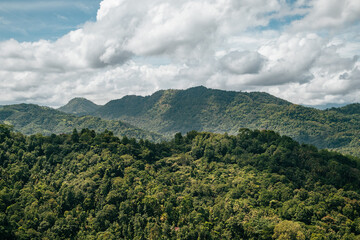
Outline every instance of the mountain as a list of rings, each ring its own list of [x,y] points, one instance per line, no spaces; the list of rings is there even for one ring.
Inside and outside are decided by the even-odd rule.
[[[19,131],[25,134],[32,134],[39,133],[48,135],[52,134],[67,133],[71,133],[74,128],[80,129],[87,128],[99,131],[103,131],[106,129],[114,132],[115,135],[120,136],[127,135],[128,137],[141,138],[157,141],[162,139],[161,135],[140,129],[122,121],[114,120],[105,120],[92,116],[86,116],[78,117],[74,115],[65,113],[51,108],[30,104],[19,104],[17,105],[7,105],[0,108],[0,122],[6,124],[13,125],[15,130]]]
[[[360,114],[360,104],[358,103],[353,103],[355,104],[351,104],[338,108],[331,108],[327,110],[332,111],[334,111],[345,114],[350,115],[356,114]]]
[[[82,130],[78,133],[46,136],[37,135],[27,136],[12,132],[6,126],[0,125],[0,237],[4,239],[216,239],[360,239],[360,160],[295,142],[291,138],[268,131],[242,129],[237,136],[192,132],[184,136],[178,134],[170,141],[157,144],[146,141],[137,142],[126,138],[120,139],[107,132],[96,134],[89,130]]]
[[[97,105],[91,101],[84,98],[74,98],[71,100],[65,105],[57,109],[60,111],[67,113],[74,114],[80,116],[88,115],[91,113],[95,112],[100,106],[101,105]]]
[[[263,129],[275,130],[281,134],[287,135],[301,142],[312,144],[320,148],[328,148],[355,155],[360,155],[360,116],[351,115],[336,111],[320,110],[293,104],[263,92],[240,92],[216,90],[203,87],[197,87],[184,90],[171,90],[159,91],[150,96],[143,97],[139,96],[126,96],[121,99],[111,101],[98,109],[93,115],[108,119],[117,119],[129,122],[141,128],[153,131],[165,135],[170,136],[177,132],[185,133],[192,130],[236,134],[240,128]]]
[[[265,93],[250,93],[234,92],[208,89],[202,86],[183,90],[173,90],[159,91],[150,96],[145,97],[137,96],[126,96],[122,99],[110,101],[93,114],[108,119],[122,119],[143,127],[164,134],[173,134],[177,132],[185,133],[192,130],[236,133],[240,127],[238,118],[251,118],[254,110],[267,106],[274,108],[275,111],[291,104],[284,100],[277,98]],[[245,109],[241,112],[235,112],[239,109]]]
[[[349,104],[343,103],[344,104],[334,103],[327,103],[329,104],[317,105],[305,105],[306,107],[310,107],[322,110],[324,110],[332,108],[339,108],[347,105]]]

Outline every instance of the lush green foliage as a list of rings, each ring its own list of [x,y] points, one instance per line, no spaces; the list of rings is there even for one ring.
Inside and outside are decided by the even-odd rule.
[[[318,149],[308,145],[301,145],[289,138],[270,131],[252,131],[244,128],[235,136],[206,133],[190,132],[184,137],[178,132],[172,141],[155,144],[148,141],[114,137],[109,131],[98,134],[90,130],[75,131],[71,134],[44,136],[39,135],[27,136],[13,132],[6,126],[0,124],[0,236],[4,239],[335,239],[359,239],[360,229],[360,176],[358,159],[346,157],[336,153]]]
[[[360,104],[358,103],[353,103],[355,104],[350,104],[343,107],[337,108],[331,108],[327,110],[330,111],[334,111],[346,114],[350,114],[350,115],[354,114],[358,114],[359,116],[360,112]]]
[[[333,149],[354,155],[360,155],[360,114],[348,114],[350,111],[324,111],[293,104],[265,93],[254,92],[250,93],[215,90],[202,87],[198,87],[185,90],[174,90],[160,91],[148,97],[128,96],[118,100],[111,101],[97,110],[94,114],[100,117],[110,119],[120,119],[133,124],[143,129],[160,133],[171,137],[177,132],[185,133],[192,130],[234,134],[242,127],[253,129],[269,129],[291,137],[298,141],[314,145],[320,148]]]
[[[125,135],[139,139],[148,139],[154,141],[158,141],[162,139],[161,135],[140,129],[122,121],[114,120],[104,120],[97,117],[89,116],[77,117],[71,114],[67,114],[50,108],[29,104],[20,104],[18,105],[10,105],[0,108],[0,122],[10,125],[13,125],[15,130],[19,131],[25,134],[31,134],[40,133],[46,135],[64,133],[71,133],[74,128],[80,129],[85,128],[93,129],[100,132],[107,130],[113,131],[116,136],[123,136]]]
[[[100,106],[84,98],[75,98],[71,100],[66,104],[66,105],[59,108],[58,110],[67,113],[74,114],[78,116],[83,116],[88,115],[91,113],[95,112]]]

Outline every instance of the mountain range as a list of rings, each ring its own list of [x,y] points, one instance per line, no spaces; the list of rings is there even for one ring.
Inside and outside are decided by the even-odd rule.
[[[65,105],[56,110],[40,107],[22,105],[12,105],[1,108],[0,115],[0,121],[14,125],[16,130],[30,135],[37,132],[46,133],[56,133],[71,132],[71,128],[88,128],[100,131],[105,129],[112,130],[117,135],[124,135],[123,128],[117,126],[126,126],[127,134],[136,129],[131,136],[141,138],[145,136],[149,139],[163,139],[161,135],[168,139],[178,132],[184,134],[192,130],[220,133],[237,134],[240,128],[261,129],[273,130],[283,135],[289,136],[302,143],[312,144],[318,147],[336,150],[348,154],[360,156],[360,104],[353,104],[338,108],[333,108],[321,110],[294,104],[266,93],[260,92],[240,92],[211,89],[202,86],[183,90],[162,90],[145,97],[132,95],[111,101],[101,106],[83,98],[75,98]],[[66,125],[64,121],[59,121],[65,116],[74,123]],[[36,119],[40,114],[42,120]],[[9,109],[14,113],[9,115]],[[22,111],[17,109],[22,106]],[[52,112],[53,116],[47,113]]]
[[[355,155],[359,155],[360,143],[359,135],[360,117],[359,104],[354,104],[339,108],[333,108],[325,110],[321,110],[294,104],[266,93],[260,92],[240,92],[209,89],[201,86],[184,90],[164,90],[156,92],[150,96],[126,96],[120,99],[113,100],[95,110],[87,113],[105,119],[115,119],[130,122],[136,126],[149,131],[153,131],[169,137],[178,132],[185,133],[192,130],[236,134],[240,128],[261,129],[269,129],[291,137],[300,142],[312,144],[320,148],[328,148]]]

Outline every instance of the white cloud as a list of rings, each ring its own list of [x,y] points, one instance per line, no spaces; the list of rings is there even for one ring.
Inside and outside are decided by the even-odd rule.
[[[170,53],[183,54],[188,54],[195,49],[200,48],[204,42],[214,41],[213,36],[217,29],[217,22],[220,13],[215,6],[205,2],[187,2],[179,9],[167,3],[152,7],[148,12],[144,20],[137,29],[132,37],[127,44],[127,48],[139,55],[156,55]]]
[[[257,52],[253,52],[245,51],[241,52],[237,51],[232,51],[223,57],[220,61],[222,66],[228,71],[233,74],[239,74],[237,75],[248,74],[255,74],[259,73],[263,66],[265,61],[265,58]]]
[[[330,29],[334,30],[348,25],[360,20],[360,1],[356,0],[344,0],[340,1],[336,0],[312,0],[310,6],[311,6],[311,10],[305,18],[294,23],[295,28],[302,30],[307,30]]]
[[[331,0],[304,0],[289,4],[282,0],[186,0],[182,1],[148,0],[129,1],[123,0],[103,0],[97,13],[96,22],[86,22],[80,29],[72,31],[55,41],[21,42],[9,40],[0,43],[0,81],[1,87],[0,102],[23,101],[57,105],[64,104],[70,97],[83,96],[100,103],[129,94],[149,94],[159,89],[174,88],[185,88],[198,85],[235,90],[263,90],[298,103],[322,103],[328,101],[360,101],[354,93],[358,91],[359,71],[360,40],[357,31],[359,27],[360,5],[358,0],[335,1]],[[285,19],[284,26],[272,29],[271,20]],[[285,17],[305,15],[302,19],[291,22]]]

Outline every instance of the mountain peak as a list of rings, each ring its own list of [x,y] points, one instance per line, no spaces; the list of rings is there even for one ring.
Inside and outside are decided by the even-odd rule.
[[[197,86],[186,89],[189,90],[205,90],[210,89],[202,85],[199,86]]]
[[[81,116],[86,115],[90,115],[88,114],[92,113],[97,110],[100,106],[85,98],[81,97],[78,97],[71,99],[67,104],[59,108],[58,110],[67,113],[69,113]]]
[[[85,102],[94,104],[93,102],[83,97],[76,97],[72,99],[68,102],[68,104],[75,103],[85,103]]]

